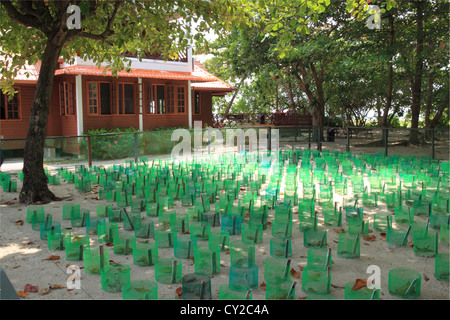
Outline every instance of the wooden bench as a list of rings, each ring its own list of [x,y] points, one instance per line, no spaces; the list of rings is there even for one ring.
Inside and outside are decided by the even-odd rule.
[[[275,126],[312,126],[312,116],[310,115],[301,115],[289,113],[276,113],[274,114],[273,115],[273,122]]]

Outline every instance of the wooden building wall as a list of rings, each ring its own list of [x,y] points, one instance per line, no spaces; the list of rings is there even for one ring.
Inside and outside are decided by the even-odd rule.
[[[17,92],[20,108],[20,119],[4,120],[0,120],[0,136],[4,139],[21,139],[26,138],[27,134],[30,117],[30,111],[34,96],[36,84],[21,84],[19,85],[15,85],[14,88],[19,91]]]
[[[188,86],[188,81],[161,80],[155,79],[150,80],[146,78],[143,82],[143,131],[148,131],[152,130],[156,128],[165,127],[173,128],[174,127],[189,127],[188,110],[188,94],[187,90]],[[148,85],[168,85],[185,86],[185,113],[161,114],[148,114],[145,109],[148,102]]]
[[[58,76],[53,89],[53,96],[52,100],[53,104],[53,109],[51,106],[51,110],[53,110],[53,120],[55,124],[54,131],[52,132],[52,136],[77,136],[77,124],[76,101],[76,95],[75,76]],[[74,112],[73,114],[61,116],[60,108],[59,85],[63,80],[72,84],[73,92],[73,104]]]
[[[200,114],[195,114],[194,109],[192,113],[193,122],[194,121],[202,121],[203,128],[205,125],[212,126],[212,96],[211,92],[205,91],[199,91],[200,95]],[[195,107],[195,101],[193,101],[192,105],[193,110]],[[195,94],[193,94],[193,99],[195,99]]]
[[[91,129],[135,128],[139,128],[139,94],[137,78],[125,78],[119,79],[94,76],[82,76],[83,96],[83,132]],[[76,97],[75,75],[61,75],[55,77],[55,82],[52,90],[48,121],[46,131],[47,137],[70,136],[77,136],[77,128]],[[88,81],[111,81],[114,89],[116,82],[135,82],[135,113],[127,115],[88,115],[88,94],[87,85]],[[188,127],[189,123],[187,81],[149,80],[143,80],[143,103],[144,109],[147,102],[147,95],[145,86],[149,84],[181,85],[185,86],[185,112],[170,114],[147,114],[143,109],[143,131],[149,131],[155,128],[166,127]],[[18,84],[20,104],[20,120],[0,120],[0,136],[4,139],[26,139],[30,116],[30,111],[35,91],[36,84]],[[207,91],[200,91],[200,114],[195,114],[192,109],[192,121],[202,121],[203,126],[212,124],[212,93]],[[73,84],[74,114],[61,116],[59,84],[62,80]],[[3,149],[16,149],[24,147],[24,141],[3,141]],[[194,101],[191,106],[194,110]]]
[[[137,87],[138,82],[137,78],[126,78],[120,79],[112,77],[92,76],[82,76],[83,104],[83,131],[85,132],[91,129],[112,129],[117,128],[124,129],[132,127],[139,128],[138,101],[139,97]],[[117,97],[116,87],[118,82],[135,83],[134,100],[134,114],[128,114],[94,115],[88,114],[88,81],[112,82],[112,94],[111,103],[114,105]]]

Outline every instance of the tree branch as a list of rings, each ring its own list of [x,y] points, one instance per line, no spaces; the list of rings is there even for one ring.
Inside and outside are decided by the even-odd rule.
[[[39,22],[43,24],[45,22],[42,20],[42,16],[37,13],[32,7],[32,1],[21,1],[19,2],[20,6],[20,11],[23,13],[27,14],[36,18]]]
[[[28,13],[24,14],[20,13],[16,8],[11,2],[10,0],[1,0],[1,4],[4,8],[10,18],[20,24],[40,30],[45,33],[49,31],[45,28],[45,24],[42,24],[40,19],[39,21],[35,16]]]
[[[115,33],[111,28],[120,6],[124,0],[116,0],[114,3],[114,7],[113,11],[111,15],[108,19],[107,24],[104,31],[100,34],[95,34],[87,32],[84,32],[78,29],[69,30],[67,39],[77,36],[95,40],[102,41],[106,40],[109,37]],[[92,1],[90,5],[90,10],[89,8],[90,15],[95,13],[97,7],[96,2]]]

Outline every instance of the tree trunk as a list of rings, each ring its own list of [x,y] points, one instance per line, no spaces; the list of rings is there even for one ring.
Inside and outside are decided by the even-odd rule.
[[[238,86],[235,91],[228,105],[226,110],[225,111],[223,119],[225,120],[227,118],[230,111],[233,103],[235,99],[240,88],[247,76],[248,75],[244,74],[239,83]]]
[[[63,41],[56,38],[49,39],[43,56],[40,72],[36,87],[34,99],[31,108],[30,120],[24,152],[23,174],[24,174],[22,189],[19,196],[19,202],[26,204],[31,204],[39,201],[46,202],[51,201],[56,199],[55,195],[48,189],[48,179],[43,168],[44,143],[46,135],[46,129],[49,112],[49,108],[54,76],[58,61],[63,45]]]
[[[427,93],[425,109],[425,120],[424,118],[425,124],[425,128],[429,129],[430,125],[430,116],[432,107],[433,93],[433,83],[434,79],[432,70],[429,70],[428,79]],[[425,137],[426,140],[430,140],[431,136],[430,131],[425,129]]]
[[[290,110],[296,111],[296,107],[294,99],[294,96],[292,91],[292,87],[290,81],[288,82],[283,79],[282,82],[282,83],[284,90],[288,97],[289,101],[289,106]]]
[[[418,130],[420,110],[421,100],[422,82],[423,60],[422,54],[423,48],[424,37],[423,26],[423,9],[424,1],[417,1],[417,18],[416,25],[417,23],[416,48],[416,57],[415,72],[414,77],[412,81],[411,93],[412,93],[411,116],[411,129],[409,143],[412,144],[418,144]]]
[[[381,127],[388,127],[389,123],[388,122],[388,115],[391,108],[392,103],[393,87],[393,74],[392,55],[388,64],[388,71],[386,101],[384,108],[383,113],[381,124]],[[394,41],[394,21],[392,13],[389,17],[389,49],[391,49],[393,45]]]
[[[383,116],[381,112],[381,106],[380,99],[379,95],[377,95],[376,100],[376,104],[377,120],[378,126],[382,127],[383,126],[382,123]]]
[[[314,129],[313,137],[313,141],[318,141],[319,138],[321,142],[322,141],[324,140],[323,132],[324,114],[324,106],[317,102],[317,100],[313,100],[311,104],[310,103],[311,109],[310,114],[312,117],[312,126]],[[318,135],[319,133],[320,131],[320,136]]]
[[[447,89],[444,100],[440,103],[440,104],[437,111],[434,116],[433,119],[430,119],[426,126],[427,129],[435,129],[439,122],[443,114],[445,109],[449,106],[450,102],[450,94],[448,90]]]

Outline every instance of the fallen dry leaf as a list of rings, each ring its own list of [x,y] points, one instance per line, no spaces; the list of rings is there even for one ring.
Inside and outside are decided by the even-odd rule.
[[[26,284],[24,288],[24,291],[29,292],[37,292],[39,290],[38,286],[34,286],[30,284]]]
[[[338,228],[340,229],[337,228],[332,229],[337,233],[339,234],[341,232],[345,231],[344,228]]]
[[[260,289],[265,290],[266,290],[267,286],[267,285],[264,281],[262,284],[261,282]]]
[[[59,260],[60,258],[60,256],[55,255],[51,255],[49,256],[42,260]]]
[[[352,290],[358,290],[362,288],[367,286],[367,279],[356,279],[355,283],[352,288]]]
[[[39,291],[39,295],[45,295],[49,293],[50,292],[50,288],[48,287],[46,288],[44,288]]]
[[[363,240],[372,242],[376,240],[376,237],[373,235],[366,235],[364,236],[363,236],[362,240],[363,238]]]
[[[290,272],[291,276],[296,278],[300,278],[300,272],[297,271],[293,268],[291,268]]]
[[[425,273],[424,275],[424,280],[427,281],[429,280],[429,278]]]
[[[304,297],[299,297],[299,300],[306,300],[307,298],[307,296],[302,296]]]
[[[23,220],[19,220],[14,223],[18,226],[22,226],[24,224]]]
[[[29,293],[25,291],[18,291],[18,293],[17,293],[19,297],[23,298],[27,297]]]
[[[182,287],[179,287],[175,290],[176,294],[175,299],[182,299]]]
[[[51,289],[59,289],[66,288],[65,286],[57,284],[53,284],[48,287]]]
[[[21,245],[30,245],[35,243],[31,241],[25,241],[21,243],[23,244]]]

